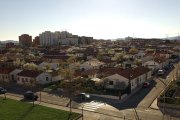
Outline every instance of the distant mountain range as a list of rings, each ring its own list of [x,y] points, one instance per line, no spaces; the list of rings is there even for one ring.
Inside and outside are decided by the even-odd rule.
[[[20,42],[13,40],[6,40],[4,41],[0,41],[0,43],[7,44],[5,43],[10,43],[11,42],[16,44]]]

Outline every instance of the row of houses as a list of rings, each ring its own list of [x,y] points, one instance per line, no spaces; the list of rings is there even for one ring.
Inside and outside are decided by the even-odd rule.
[[[17,69],[9,68],[1,68],[0,71],[0,82],[7,82],[16,83],[22,85],[29,86],[33,86],[37,84],[43,84],[41,85],[45,84],[59,81],[60,79],[61,81],[61,76],[57,74],[56,74],[52,71],[48,71],[44,72],[40,71],[28,70]]]

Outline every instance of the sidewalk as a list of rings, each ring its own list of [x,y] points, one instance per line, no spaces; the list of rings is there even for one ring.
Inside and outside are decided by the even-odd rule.
[[[110,116],[106,115],[93,112],[85,111],[84,109],[83,113],[84,117],[83,120],[106,120],[104,119],[111,120],[122,120],[121,118],[113,116]],[[61,106],[47,103],[43,102],[36,101],[35,104],[44,106],[48,107],[62,110],[66,111],[70,111],[70,108],[68,107]],[[6,98],[7,98],[19,101],[23,99],[23,98],[16,96],[12,96],[8,94],[7,93]],[[72,108],[72,112],[73,112],[77,113],[82,114],[82,110],[78,109],[76,109]],[[4,95],[0,95],[0,97],[4,98]],[[79,120],[80,120],[83,118],[81,117]]]
[[[159,110],[159,107],[157,105],[157,98],[156,98],[151,105],[150,108],[155,110]]]

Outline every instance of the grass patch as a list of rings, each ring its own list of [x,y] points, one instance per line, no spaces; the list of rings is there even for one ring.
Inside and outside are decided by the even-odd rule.
[[[27,103],[10,99],[3,100],[2,96],[1,98],[0,96],[0,120],[66,120],[75,118],[80,115],[76,113],[72,113],[70,116],[69,113],[69,112],[61,110],[51,108],[43,106],[37,105],[36,105],[33,107],[31,103]]]

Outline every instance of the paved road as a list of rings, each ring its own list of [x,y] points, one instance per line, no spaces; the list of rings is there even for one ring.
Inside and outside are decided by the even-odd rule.
[[[123,103],[115,102],[111,100],[106,99],[103,101],[107,103],[106,104],[99,102],[92,102],[80,104],[79,105],[78,107],[81,108],[82,104],[84,107],[85,113],[91,114],[95,116],[99,116],[98,120],[109,118],[109,117],[114,119],[123,118],[124,116],[129,119],[134,119],[151,120],[162,119],[162,114],[161,112],[157,110],[153,110],[149,108],[149,107],[153,101],[160,93],[164,88],[166,86],[162,83],[164,82],[166,84],[171,80],[173,76],[172,73],[174,72],[171,72],[167,78],[169,79],[163,79],[167,77],[163,76],[162,78],[158,78],[154,79],[152,82],[150,87],[146,89],[143,89],[139,91],[130,98],[124,102]],[[54,94],[55,95],[44,93],[43,92],[42,97],[43,99],[52,103],[52,102],[56,104],[57,103],[63,104],[65,107],[70,99],[63,99],[63,98],[59,96]],[[100,100],[96,97],[95,96],[94,100],[98,101],[102,101],[104,100]],[[93,112],[100,112],[97,114],[93,114]],[[104,114],[108,114],[109,115],[104,115]],[[112,116],[116,116],[117,117],[112,117]],[[89,111],[93,111],[92,113]],[[167,117],[164,119],[168,119]],[[159,79],[160,79],[162,80],[160,81]]]
[[[142,89],[136,93],[130,98],[124,102],[122,103],[115,102],[111,100],[102,100],[102,98],[94,97],[93,99],[97,101],[103,101],[112,106],[111,107],[115,106],[114,107],[113,109],[109,109],[111,108],[101,106],[95,110],[97,112],[110,114],[112,115],[117,114],[120,116],[124,116],[124,115],[128,116],[129,119],[138,119],[134,116],[137,116],[141,119],[150,120],[162,119],[163,114],[162,113],[161,111],[151,109],[150,106],[152,103],[157,97],[165,87],[165,83],[167,85],[173,78],[173,71],[169,71],[165,76],[155,78],[151,83],[151,87]],[[90,109],[89,105],[88,108],[91,112],[91,109],[92,108],[94,112],[93,106],[94,108],[93,104],[92,107]],[[169,119],[167,115],[165,119]],[[135,112],[134,112],[134,108],[137,111]],[[133,113],[138,113],[136,115]],[[86,104],[88,104],[87,102]]]

